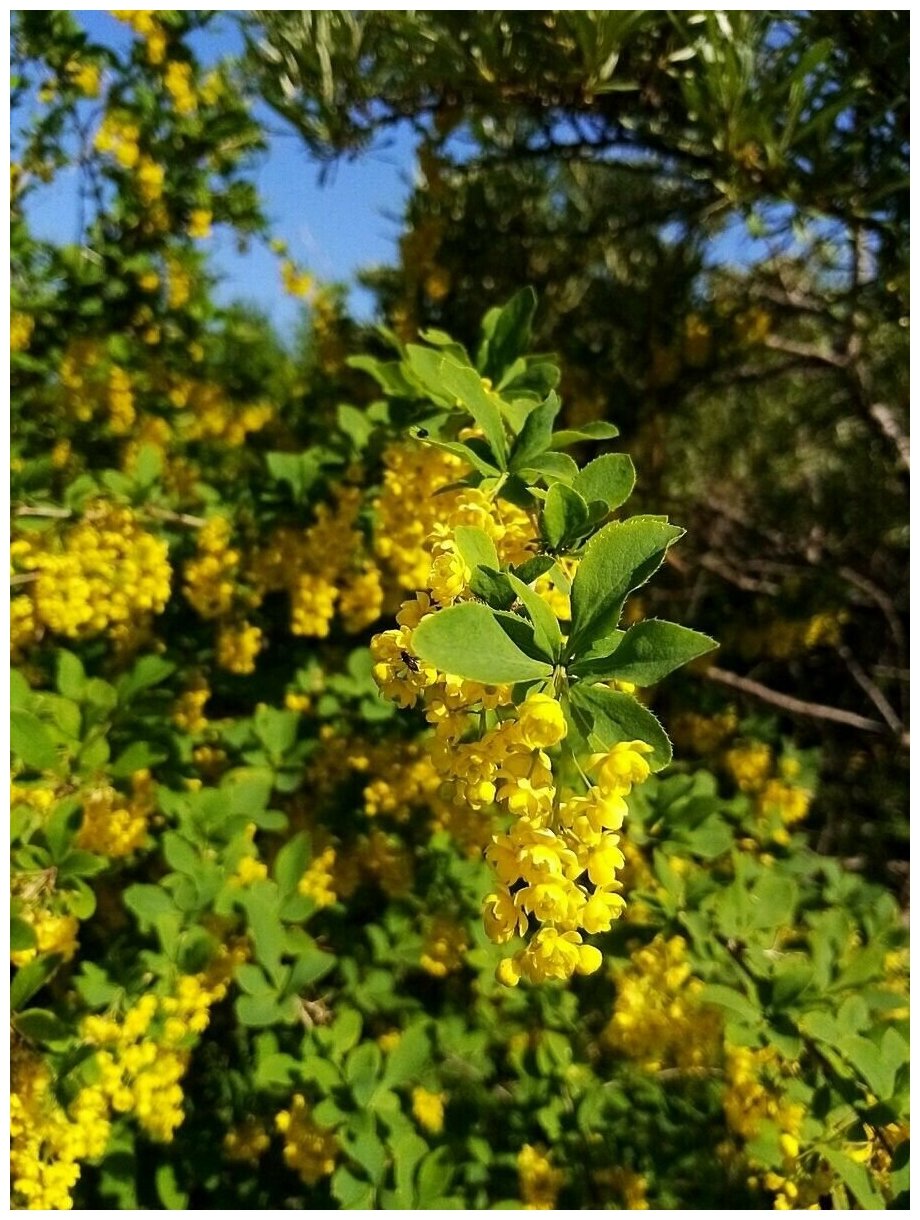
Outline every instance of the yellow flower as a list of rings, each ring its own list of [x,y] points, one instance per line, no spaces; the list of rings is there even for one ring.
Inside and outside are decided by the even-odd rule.
[[[191,211],[188,226],[188,235],[194,239],[204,239],[210,237],[213,217],[210,210],[202,208],[196,208]]]
[[[425,1130],[433,1134],[438,1134],[443,1130],[444,1122],[444,1094],[430,1092],[421,1087],[413,1088],[412,1097],[412,1112],[420,1126]]]
[[[517,1166],[520,1192],[526,1210],[550,1210],[555,1208],[558,1195],[565,1182],[565,1176],[562,1170],[553,1166],[551,1160],[542,1147],[525,1144],[519,1153],[517,1159]]]

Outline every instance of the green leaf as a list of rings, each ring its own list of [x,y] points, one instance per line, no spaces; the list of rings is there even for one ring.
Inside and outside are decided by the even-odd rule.
[[[34,928],[26,920],[13,916],[10,921],[10,952],[20,952],[32,948],[37,944]]]
[[[82,663],[76,655],[63,649],[58,652],[56,662],[56,686],[59,693],[67,698],[79,702],[85,689],[86,675]]]
[[[556,565],[555,561],[550,555],[536,555],[519,565],[513,566],[511,570],[523,583],[530,585]],[[570,586],[566,583],[564,591],[568,592]]]
[[[508,574],[494,569],[480,566],[473,571],[469,584],[470,591],[493,608],[499,610],[507,610],[513,605],[516,595]]]
[[[157,655],[146,655],[138,660],[129,673],[122,676],[117,683],[118,700],[123,703],[129,703],[137,694],[162,682],[176,670],[174,664]]]
[[[557,551],[574,543],[586,531],[588,520],[588,506],[580,495],[562,482],[556,482],[549,487],[540,517],[540,528],[542,537],[550,550]]]
[[[443,440],[431,435],[423,429],[410,430],[410,434],[417,439],[458,457],[486,477],[498,476],[499,470],[493,461],[485,460],[476,449],[464,442]]]
[[[293,992],[298,992],[316,982],[327,974],[335,967],[337,959],[335,955],[324,951],[314,944],[311,948],[300,950],[293,964],[287,990]]]
[[[500,564],[494,542],[483,529],[472,526],[457,526],[453,532],[454,541],[460,555],[469,568],[473,570],[480,566],[492,569],[500,569]]]
[[[315,454],[310,452],[293,453],[280,451],[266,453],[266,463],[270,474],[278,483],[287,483],[295,500],[303,498],[321,474],[321,465]]]
[[[384,1086],[390,1088],[418,1082],[421,1073],[430,1059],[431,1049],[427,1029],[423,1023],[418,1022],[408,1027],[402,1034],[399,1043],[386,1058],[383,1080]]]
[[[57,969],[63,959],[60,954],[44,954],[37,957],[16,971],[10,986],[10,1009],[15,1012],[19,1010],[45,983]]]
[[[891,1047],[887,1048],[887,1054],[871,1040],[859,1034],[847,1034],[838,1041],[836,1048],[853,1066],[879,1101],[885,1101],[891,1096],[898,1067],[908,1062],[908,1047],[893,1030],[898,1051],[893,1054]]]
[[[762,1020],[762,1014],[755,1004],[745,995],[735,989],[719,984],[706,984],[701,993],[701,999],[706,1003],[715,1004],[733,1013],[744,1020],[747,1024],[756,1025]]]
[[[263,704],[257,710],[253,718],[253,726],[257,736],[268,752],[273,762],[280,762],[296,740],[299,724],[299,715],[295,712],[271,707]]]
[[[74,982],[79,995],[90,1008],[97,1009],[110,1005],[119,993],[119,988],[114,984],[110,982],[104,970],[91,961],[82,961],[81,966],[81,973],[76,976]]]
[[[164,858],[169,865],[178,872],[193,876],[199,871],[201,860],[199,853],[186,838],[174,831],[167,831],[163,836],[162,845]]]
[[[631,460],[626,454],[609,454],[596,458],[580,470],[572,485],[573,489],[578,492],[589,505],[599,501],[609,512],[623,504],[632,492],[635,482],[635,470]]]
[[[518,598],[524,606],[533,626],[535,644],[540,651],[555,660],[561,655],[563,639],[556,615],[539,594],[515,576],[509,572],[507,578]]]
[[[241,995],[237,997],[234,1006],[237,1017],[242,1025],[259,1028],[290,1022],[293,1012],[291,1006],[279,1004],[276,996],[272,993],[257,995]]]
[[[550,447],[557,450],[566,448],[581,441],[613,439],[619,435],[619,429],[611,423],[604,421],[593,421],[572,429],[560,430],[553,434]]]
[[[657,771],[668,765],[672,756],[671,744],[663,728],[654,715],[630,695],[580,683],[571,688],[570,700],[583,733],[598,742],[601,749],[607,750],[620,741],[642,740],[653,748],[648,760],[652,770]]]
[[[26,707],[31,702],[32,692],[28,682],[24,675],[19,670],[10,670],[10,701],[11,707],[16,708]]]
[[[872,1175],[865,1165],[859,1164],[844,1153],[832,1148],[822,1147],[822,1155],[833,1171],[837,1174],[861,1208],[867,1210],[886,1210],[886,1200],[877,1188]]]
[[[165,1210],[183,1210],[187,1208],[189,1199],[189,1194],[179,1186],[174,1165],[167,1161],[157,1165],[154,1175],[155,1186],[158,1197]]]
[[[18,1033],[32,1042],[41,1043],[51,1043],[62,1042],[72,1036],[72,1031],[62,1020],[51,1011],[43,1009],[29,1009],[16,1014],[13,1023]]]
[[[303,876],[312,854],[311,840],[307,832],[299,832],[288,841],[278,852],[273,867],[273,875],[282,895],[286,896],[294,891]]]
[[[485,388],[478,372],[471,366],[464,366],[443,352],[410,344],[406,348],[408,365],[411,372],[435,402],[452,407],[460,406],[468,412],[485,436],[499,469],[504,470],[506,466],[507,450],[501,413],[495,397]]]
[[[31,712],[17,707],[10,712],[10,746],[12,753],[28,767],[37,771],[51,771],[58,765],[59,759],[54,739],[49,729]]]
[[[357,1177],[347,1169],[344,1165],[340,1165],[332,1176],[330,1184],[331,1193],[344,1210],[365,1210],[373,1208],[374,1204],[375,1193],[373,1185]]]
[[[588,660],[583,664],[575,663],[571,668],[573,673],[601,679],[621,679],[645,688],[657,682],[679,667],[717,647],[717,643],[706,635],[673,623],[653,619],[637,623],[627,630],[609,656]]]
[[[531,460],[526,468],[521,468],[518,473],[523,478],[533,481],[541,479],[546,483],[561,482],[570,486],[578,474],[578,466],[569,455],[548,451]]]
[[[337,421],[339,429],[352,441],[356,450],[360,451],[365,448],[374,429],[373,420],[369,418],[367,411],[348,404],[340,404],[337,409]]]
[[[536,660],[518,645],[512,635],[534,646],[531,626],[519,617],[494,610],[480,603],[467,602],[452,606],[424,618],[413,632],[412,643],[418,656],[441,671],[470,680],[494,685],[548,677],[553,670],[548,661]]]
[[[375,1088],[380,1074],[382,1053],[375,1042],[363,1042],[347,1055],[344,1072],[346,1082],[350,1085],[355,1099],[359,1106],[366,1106]]]
[[[552,425],[560,409],[560,401],[556,393],[551,393],[545,400],[530,411],[518,436],[515,441],[511,452],[509,464],[511,470],[516,471],[525,467],[532,461],[548,450],[552,437]]]
[[[170,894],[159,886],[148,884],[135,884],[128,887],[123,894],[124,905],[136,915],[143,925],[152,927],[160,916],[174,912],[175,904]]]
[[[245,910],[256,961],[264,967],[276,986],[280,987],[286,971],[280,964],[285,947],[285,931],[279,917],[277,886],[270,882],[259,881],[241,894],[239,901]]]
[[[426,1155],[419,1168],[416,1181],[416,1187],[418,1206],[423,1209],[429,1209],[447,1192],[453,1179],[452,1166],[452,1154],[448,1148],[440,1148]]]
[[[147,769],[164,760],[167,756],[165,752],[151,747],[148,742],[136,741],[128,745],[111,764],[110,773],[114,778],[127,778],[140,770]]]
[[[537,305],[537,297],[532,287],[526,287],[515,294],[500,311],[487,314],[483,328],[487,335],[487,353],[483,373],[497,384],[499,380],[514,363],[517,358],[525,353],[531,343],[532,325]]]
[[[385,1174],[388,1164],[387,1149],[373,1130],[368,1129],[355,1134],[346,1130],[341,1137],[342,1146],[351,1160],[364,1170],[373,1183],[379,1183]]]
[[[109,862],[106,858],[84,850],[77,849],[68,852],[58,865],[58,874],[60,878],[93,876],[109,867]]]
[[[645,517],[634,517],[622,522],[614,522],[604,527],[587,545],[574,579],[572,589],[572,626],[570,636],[570,648],[575,659],[594,640],[613,631],[617,626],[627,594],[646,582],[663,561],[667,548],[685,532],[678,527]]]
[[[67,854],[82,818],[82,809],[79,799],[71,797],[59,802],[45,824],[44,829],[44,836],[56,864]]]

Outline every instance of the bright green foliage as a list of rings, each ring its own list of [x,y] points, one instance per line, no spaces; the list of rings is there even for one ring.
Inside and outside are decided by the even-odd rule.
[[[191,47],[208,32],[207,13],[124,12],[135,35],[124,55],[90,43],[71,13],[18,13],[14,30],[14,98],[22,102],[13,224],[11,992],[14,1204],[24,1209],[290,1209],[903,1207],[907,1198],[907,932],[898,901],[853,864],[816,851],[808,815],[823,760],[772,719],[709,703],[694,680],[715,642],[705,633],[647,614],[648,581],[666,604],[684,543],[654,502],[626,515],[636,473],[608,420],[579,420],[563,377],[584,370],[531,350],[549,303],[519,285],[474,328],[364,331],[346,320],[332,290],[312,290],[309,338],[294,356],[257,316],[216,305],[204,243],[211,222],[265,237],[246,157],[263,143],[238,64],[203,73]],[[483,852],[522,819],[510,803],[527,785],[480,780],[475,748],[525,725],[532,772],[550,756],[559,793],[584,791],[592,768],[626,758],[621,835],[590,868],[619,876],[624,906],[604,922],[594,905],[572,978],[507,986],[506,949],[482,925],[496,870]],[[326,60],[324,79],[307,83],[312,138],[354,145],[377,115],[381,62],[369,60],[367,109],[342,106],[342,58],[383,49],[396,22],[410,50],[425,29],[434,72],[468,64],[457,15],[311,13],[279,62]],[[559,87],[576,78],[600,98],[618,71],[665,47],[664,78],[707,119],[717,102],[674,64],[717,25],[639,14],[557,14]],[[37,241],[22,203],[77,160],[92,202],[74,246]],[[470,106],[485,115],[502,19],[539,60],[546,27],[482,13],[489,35]],[[443,741],[465,686],[480,683],[481,723]],[[792,110],[787,148],[820,150],[822,125]],[[266,17],[264,60],[277,66],[289,13]],[[444,768],[472,757],[463,798]],[[376,639],[408,632],[382,663]],[[380,694],[382,664],[403,707]],[[809,187],[806,170],[789,168],[790,190]],[[673,689],[693,692],[680,712],[666,702]],[[299,269],[283,263],[283,282],[300,292]],[[743,13],[723,19],[740,32],[758,20]],[[717,189],[751,188],[740,170]],[[444,707],[420,699],[437,687]]]

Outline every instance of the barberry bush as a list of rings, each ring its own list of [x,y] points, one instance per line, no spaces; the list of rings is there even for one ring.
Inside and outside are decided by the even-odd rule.
[[[350,325],[337,298],[279,250],[279,286],[311,300],[308,346],[292,354],[256,315],[216,305],[206,243],[213,224],[270,240],[247,172],[264,139],[231,62],[204,71],[190,48],[206,14],[124,11],[134,37],[124,55],[91,43],[66,12],[17,15],[13,98],[24,103],[13,176],[11,723],[12,1192],[16,1208],[799,1208],[904,1206],[907,1186],[907,933],[893,895],[812,847],[806,822],[821,760],[765,721],[728,706],[687,710],[662,725],[650,706],[674,669],[707,665],[715,640],[647,613],[644,590],[683,532],[663,516],[626,510],[636,474],[610,420],[567,426],[556,360],[530,350],[537,299],[527,287],[486,312],[474,347],[433,329],[410,337]],[[28,196],[73,167],[86,187],[84,229],[73,246],[40,241],[30,233]]]

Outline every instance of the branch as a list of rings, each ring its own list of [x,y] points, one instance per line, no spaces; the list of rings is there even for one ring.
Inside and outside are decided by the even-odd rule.
[[[850,649],[842,644],[837,651],[853,678],[874,704],[891,730],[895,733],[901,735],[904,731],[904,727],[889,701],[879,687],[872,680],[856,659]]]
[[[796,715],[802,715],[814,719],[829,721],[872,732],[884,732],[886,727],[883,723],[840,709],[801,700],[771,689],[751,679],[712,666],[703,671],[702,677],[746,694]],[[900,735],[900,744],[907,746],[910,736],[903,731]]]
[[[850,363],[849,356],[840,354],[829,349],[820,347],[813,344],[803,343],[777,335],[769,334],[764,339],[764,345],[774,350],[787,354],[796,356],[808,361],[831,366],[837,368],[846,368]]]
[[[878,425],[884,435],[895,444],[898,453],[899,465],[909,471],[910,467],[910,438],[905,434],[890,408],[881,403],[875,403],[869,407],[868,414]]]

